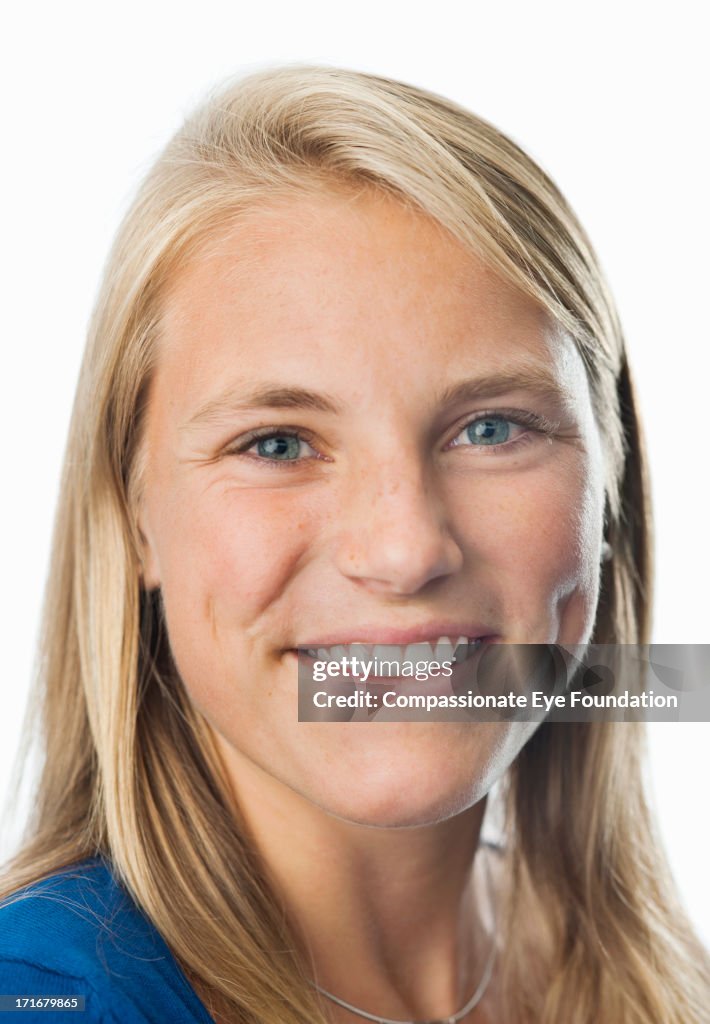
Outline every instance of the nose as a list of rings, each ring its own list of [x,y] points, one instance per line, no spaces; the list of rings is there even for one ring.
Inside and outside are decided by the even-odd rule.
[[[375,592],[402,596],[416,593],[431,581],[457,572],[463,565],[463,552],[449,528],[444,500],[426,476],[425,468],[418,459],[411,458],[404,463],[401,457],[395,463],[374,465],[374,460],[358,474],[346,489],[338,518],[340,523],[336,559],[338,568],[344,575]]]

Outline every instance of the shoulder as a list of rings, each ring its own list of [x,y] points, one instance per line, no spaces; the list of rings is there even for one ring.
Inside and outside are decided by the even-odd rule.
[[[94,858],[66,868],[19,891],[0,901],[0,995],[84,996],[87,1013],[81,1020],[128,1024],[168,1020],[181,1024],[202,1024],[211,1020],[159,933],[139,909],[102,859]],[[37,1019],[48,1023],[55,1015],[45,1011]]]

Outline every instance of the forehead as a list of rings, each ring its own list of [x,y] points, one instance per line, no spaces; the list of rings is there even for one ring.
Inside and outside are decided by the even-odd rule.
[[[409,300],[435,298],[438,310],[468,301],[468,315],[478,320],[485,316],[516,318],[543,315],[531,300],[496,274],[432,218],[408,208],[391,197],[373,190],[354,194],[325,192],[293,197],[245,211],[200,249],[196,257],[173,277],[164,297],[164,323],[170,328],[186,321],[202,320],[208,311],[213,320],[218,300],[225,313],[242,308],[249,311],[262,296],[277,301],[262,313],[276,312],[288,301],[304,315],[316,291],[321,297],[316,310],[320,315],[328,311],[326,300],[338,291],[341,309],[363,298],[355,285],[365,279],[371,300],[387,296],[394,307],[398,296],[386,290],[395,277],[399,293]],[[422,295],[423,283],[431,290]],[[308,302],[298,301],[305,292]]]
[[[173,395],[202,393],[227,373],[255,377],[267,366],[295,376],[306,363],[344,378],[356,372],[362,381],[381,378],[383,374],[430,371],[433,360],[442,368],[463,357],[484,363],[488,371],[502,370],[515,358],[528,366],[544,363],[555,376],[578,376],[582,365],[573,344],[535,302],[497,274],[432,219],[375,190],[362,193],[324,193],[288,198],[248,211],[212,239],[199,255],[173,278],[164,299],[157,362],[159,375],[169,379]]]

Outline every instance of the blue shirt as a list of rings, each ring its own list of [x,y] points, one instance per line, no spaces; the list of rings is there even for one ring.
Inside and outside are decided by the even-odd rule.
[[[40,1024],[98,1024],[214,1024],[212,1019],[160,935],[114,878],[105,862],[97,857],[72,866],[0,902],[0,996],[27,997],[47,996],[84,997],[86,1011],[26,1009],[11,1015],[0,1012],[0,1021]]]

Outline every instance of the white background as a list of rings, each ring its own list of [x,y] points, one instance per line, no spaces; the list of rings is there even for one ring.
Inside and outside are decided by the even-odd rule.
[[[0,798],[6,788],[30,675],[63,444],[88,317],[111,238],[137,181],[193,103],[225,76],[275,63],[303,61],[337,64],[406,80],[454,98],[506,130],[550,172],[572,203],[596,245],[618,301],[640,390],[652,463],[657,523],[656,642],[708,642],[707,440],[708,436],[707,217],[707,79],[701,4],[688,0],[667,4],[603,2],[429,3],[417,8],[406,2],[240,4],[209,0],[187,5],[159,0],[124,0],[122,4],[79,3],[16,5],[6,28],[2,61],[3,342],[2,381],[3,500],[0,506],[3,580],[0,614],[5,659],[0,698]],[[707,877],[706,793],[710,725],[666,724],[650,728],[651,769],[662,832],[688,909],[710,944],[710,895]]]

